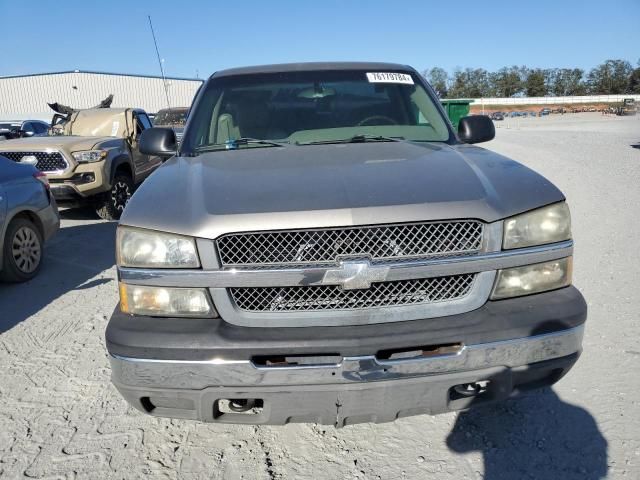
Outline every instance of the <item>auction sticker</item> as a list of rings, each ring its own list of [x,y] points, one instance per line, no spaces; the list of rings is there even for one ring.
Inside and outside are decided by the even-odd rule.
[[[414,82],[411,75],[402,73],[384,72],[368,72],[366,75],[370,83],[392,83],[409,84],[413,85]]]

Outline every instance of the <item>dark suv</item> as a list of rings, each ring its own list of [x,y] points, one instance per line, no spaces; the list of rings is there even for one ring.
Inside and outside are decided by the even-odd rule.
[[[186,124],[188,112],[189,111],[188,107],[175,107],[161,110],[154,116],[153,121],[154,126],[159,127],[172,128],[175,133],[178,144],[182,138],[185,124]]]
[[[0,140],[7,140],[26,137],[39,136],[47,135],[50,125],[44,121],[36,120],[28,120],[24,121],[0,121]]]

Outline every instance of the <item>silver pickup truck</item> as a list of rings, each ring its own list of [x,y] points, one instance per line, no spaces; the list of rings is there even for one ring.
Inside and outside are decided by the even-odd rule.
[[[106,338],[115,386],[134,407],[152,415],[226,423],[279,424],[310,421],[338,426],[361,422],[384,422],[411,415],[465,409],[555,383],[571,368],[580,354],[586,311],[585,300],[572,284],[572,243],[569,210],[562,193],[546,179],[515,161],[470,144],[491,140],[496,132],[488,116],[464,117],[455,133],[430,86],[412,67],[381,63],[317,63],[238,68],[214,73],[197,93],[180,147],[171,129],[150,128],[141,135],[141,151],[170,158],[135,194],[122,216],[116,237],[120,301],[107,325]]]

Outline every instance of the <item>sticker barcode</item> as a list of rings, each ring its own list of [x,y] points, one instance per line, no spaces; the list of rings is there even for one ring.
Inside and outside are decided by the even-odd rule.
[[[403,73],[385,72],[368,72],[366,75],[370,83],[392,83],[409,84],[413,85],[414,83],[413,78],[408,74]]]

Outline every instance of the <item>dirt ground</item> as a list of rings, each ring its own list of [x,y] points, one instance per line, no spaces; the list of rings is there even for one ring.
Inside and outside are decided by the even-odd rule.
[[[575,283],[586,296],[590,310],[583,355],[571,373],[552,389],[468,413],[406,418],[390,424],[349,426],[343,429],[305,424],[280,427],[227,426],[152,418],[129,408],[109,382],[109,366],[103,342],[104,328],[117,299],[114,245],[115,224],[99,221],[88,211],[65,211],[61,231],[47,247],[44,269],[34,281],[18,286],[0,285],[0,478],[76,479],[139,478],[252,479],[553,479],[640,478],[640,326],[637,315],[640,308],[640,259],[637,245],[640,238],[640,118],[604,117],[598,113],[525,119],[498,125],[497,138],[485,147],[512,157],[541,172],[565,191],[572,209],[575,241]]]

